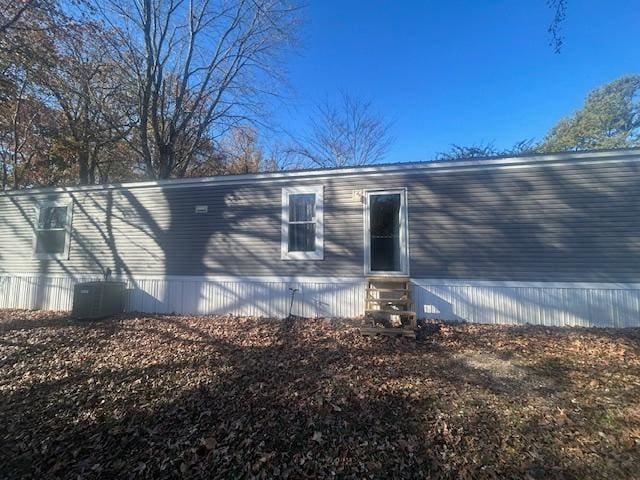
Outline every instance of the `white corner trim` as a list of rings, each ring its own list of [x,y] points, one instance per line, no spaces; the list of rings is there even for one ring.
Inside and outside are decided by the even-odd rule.
[[[281,260],[323,260],[324,256],[324,232],[323,209],[324,202],[323,195],[324,187],[320,185],[318,186],[292,187],[286,187],[282,189],[282,208],[281,231]],[[291,194],[315,194],[315,200],[315,250],[306,252],[300,251],[290,252],[288,248],[289,232],[289,198]]]
[[[61,200],[40,202],[36,203],[34,207],[34,215],[32,249],[32,254],[33,258],[44,260],[50,259],[69,260],[73,215],[73,201],[70,199]],[[49,207],[66,207],[67,211],[67,215],[65,229],[65,242],[63,252],[55,254],[43,253],[36,253],[37,246],[39,227],[41,209]]]

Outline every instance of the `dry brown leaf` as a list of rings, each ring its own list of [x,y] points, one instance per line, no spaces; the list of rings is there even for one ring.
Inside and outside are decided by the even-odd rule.
[[[178,475],[193,478],[472,478],[631,479],[639,471],[640,425],[640,334],[638,330],[605,330],[431,323],[424,328],[424,342],[361,337],[355,329],[337,322],[276,320],[223,316],[198,317],[125,315],[115,321],[77,323],[60,312],[0,311],[0,462],[3,478],[172,478]]]

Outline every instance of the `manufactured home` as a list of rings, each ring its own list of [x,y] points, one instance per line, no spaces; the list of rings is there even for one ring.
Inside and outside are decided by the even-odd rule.
[[[472,322],[617,327],[640,326],[640,150],[615,150],[453,161],[406,163],[332,169],[252,174],[107,185],[34,189],[0,192],[0,308],[70,309],[75,283],[103,278],[106,271],[127,283],[127,310],[153,313],[230,314],[285,317],[289,312],[302,317],[358,317],[364,313],[367,278],[405,278],[410,286],[412,306],[418,317]]]

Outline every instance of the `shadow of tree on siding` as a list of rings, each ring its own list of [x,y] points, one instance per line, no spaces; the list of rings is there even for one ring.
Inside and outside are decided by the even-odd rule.
[[[640,217],[634,213],[640,209],[639,170],[637,163],[605,163],[590,165],[553,166],[504,170],[470,170],[451,164],[446,172],[428,171],[420,173],[309,179],[291,181],[243,183],[239,176],[236,183],[203,185],[186,189],[166,187],[123,189],[116,186],[98,192],[29,194],[23,197],[3,195],[2,200],[17,210],[20,223],[0,216],[0,226],[18,237],[33,229],[32,204],[43,199],[70,197],[74,200],[74,225],[70,260],[34,260],[24,251],[24,267],[42,273],[101,277],[108,267],[116,274],[133,280],[146,274],[163,278],[186,275],[195,277],[332,275],[360,277],[364,269],[362,204],[348,200],[351,189],[409,187],[409,204],[411,271],[413,277],[482,280],[618,282],[639,281],[640,265]],[[280,260],[281,187],[316,184],[325,185],[325,260],[316,262]],[[145,292],[150,308],[162,312],[171,312],[169,285],[159,281],[161,292]],[[224,308],[240,312],[246,299],[230,286],[220,283],[215,286],[225,298]],[[208,293],[201,283],[199,291],[182,292],[196,303],[206,303]],[[451,299],[433,297],[433,301],[463,319],[451,306]],[[570,304],[563,306],[573,318],[583,318],[586,312]],[[327,284],[312,294],[312,302],[332,293]],[[268,306],[271,293],[268,288],[256,293],[259,302]],[[43,283],[38,283],[33,304],[41,304]],[[207,205],[210,211],[202,216],[194,214],[195,205]],[[487,320],[500,317],[496,307],[485,310]],[[505,298],[518,302],[516,291],[505,294]],[[460,296],[453,302],[463,306],[469,300]],[[603,309],[592,315],[605,317],[609,313]],[[633,316],[629,307],[619,315]],[[0,252],[0,263],[10,255]],[[418,305],[419,314],[424,314],[424,305]],[[139,296],[144,290],[134,284]],[[32,248],[25,241],[20,248]]]
[[[635,214],[640,208],[640,166],[632,163],[613,163],[588,166],[575,165],[566,167],[544,166],[534,169],[476,171],[472,174],[436,173],[424,176],[420,195],[409,195],[410,216],[419,217],[425,222],[414,222],[411,231],[411,251],[426,254],[415,255],[412,261],[412,276],[444,279],[579,282],[637,282],[640,269],[640,238],[635,232],[640,231],[640,217]],[[585,318],[585,311],[577,305],[565,304],[568,315],[577,318]],[[620,312],[620,316],[640,325],[640,317],[628,308]],[[591,302],[589,308],[598,309],[592,316],[605,318],[611,314],[596,302]],[[459,311],[467,310],[469,299],[452,294]],[[501,317],[499,307],[488,307],[485,312],[487,320]],[[505,293],[505,300],[519,301],[519,296]],[[436,300],[451,305],[451,298]]]

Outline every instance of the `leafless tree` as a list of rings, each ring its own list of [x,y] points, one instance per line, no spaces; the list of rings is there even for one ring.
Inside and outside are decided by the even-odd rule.
[[[324,168],[371,164],[383,160],[394,140],[390,133],[391,123],[373,109],[372,102],[359,99],[343,92],[338,103],[333,104],[328,99],[316,105],[315,111],[310,119],[310,130],[307,136],[301,140],[296,140],[293,149],[297,154],[307,160],[308,165]]]
[[[244,126],[240,126],[232,129],[224,138],[221,145],[225,158],[225,171],[228,173],[254,173],[262,170],[263,162],[263,152],[258,142],[257,132],[252,128]]]
[[[56,126],[60,119],[57,111],[44,103],[40,99],[34,92],[32,83],[28,77],[24,75],[17,84],[17,90],[11,98],[0,102],[0,153],[1,189],[13,189],[36,185],[47,185],[56,182],[61,179],[59,169],[50,162],[52,155]]]
[[[57,27],[64,20],[58,9],[56,1],[44,2],[37,0],[0,0],[0,100],[13,99],[20,89],[19,85],[26,76],[33,82],[35,75],[28,71],[41,60],[45,58],[45,54]]]
[[[105,15],[121,33],[120,41],[126,48],[118,48],[120,62],[137,87],[137,137],[132,144],[139,155],[150,179],[185,175],[203,143],[222,134],[230,128],[255,116],[261,107],[264,96],[275,93],[273,83],[281,79],[281,54],[293,45],[298,19],[298,9],[280,0],[134,0],[122,1],[110,0]]]
[[[41,97],[42,74],[47,76],[53,64],[51,52],[57,36],[65,29],[69,18],[63,11],[58,0],[0,0],[0,112],[0,140],[3,188],[16,188],[54,182],[60,178],[56,167],[50,161],[59,117],[53,106]],[[79,6],[83,0],[71,0],[65,4]]]
[[[106,37],[111,33],[104,30],[99,23],[86,22],[76,25],[59,34],[55,46],[55,60],[49,70],[48,75],[43,75],[43,84],[50,95],[53,103],[59,107],[65,121],[63,132],[65,136],[61,140],[68,154],[74,159],[78,169],[78,179],[80,184],[92,184],[105,177],[102,173],[111,169],[103,163],[115,160],[110,156],[102,157],[102,150],[122,140],[130,133],[131,99],[127,94],[129,90],[114,61],[108,54]]]
[[[0,0],[0,51],[18,51],[21,55],[37,53],[39,45],[44,39],[42,34],[54,34],[70,17],[62,6],[73,7],[79,9],[84,6],[86,0],[66,0],[62,2],[58,0]]]
[[[500,156],[523,155],[537,153],[540,145],[533,139],[525,139],[517,142],[511,147],[502,149],[495,147],[494,142],[483,142],[467,145],[451,144],[448,151],[437,153],[436,160],[454,160],[473,159]]]
[[[18,188],[20,184],[20,167],[24,163],[24,149],[29,137],[27,133],[31,131],[35,115],[30,112],[25,115],[26,92],[28,85],[27,78],[23,78],[18,86],[16,95],[12,102],[3,102],[0,111],[0,160],[2,167],[2,190],[9,188]]]
[[[15,27],[28,10],[40,7],[39,6],[40,2],[36,0],[0,0],[0,35]]]

